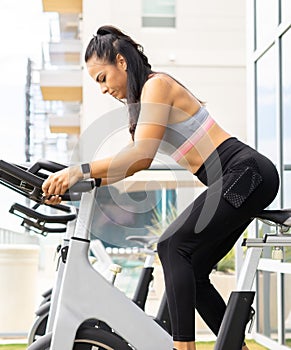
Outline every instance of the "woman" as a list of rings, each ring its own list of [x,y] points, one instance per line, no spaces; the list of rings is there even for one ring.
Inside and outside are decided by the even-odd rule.
[[[269,160],[222,129],[208,113],[203,103],[181,84],[168,74],[153,72],[141,46],[134,42],[131,38],[112,26],[102,26],[97,32],[88,45],[85,56],[86,65],[90,76],[100,85],[101,91],[127,103],[129,112],[129,128],[133,143],[114,156],[79,166],[73,166],[52,175],[43,183],[43,194],[49,198],[47,204],[60,204],[62,194],[77,181],[90,177],[101,179],[102,186],[125,178],[139,171],[149,168],[158,150],[170,155],[181,165],[197,176],[200,181],[206,185],[207,189],[169,226],[158,243],[158,252],[164,271],[167,296],[172,323],[174,346],[177,350],[195,350],[195,335],[194,312],[195,308],[215,334],[217,335],[225,309],[225,304],[217,291],[210,282],[209,274],[218,261],[227,254],[255,215],[270,204],[275,197],[279,186],[278,174],[274,166]],[[242,343],[242,349],[249,349]]]

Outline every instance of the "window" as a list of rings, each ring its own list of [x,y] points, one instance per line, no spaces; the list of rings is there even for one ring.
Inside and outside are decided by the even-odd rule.
[[[261,271],[258,273],[257,288],[257,295],[259,295],[258,304],[257,317],[258,329],[260,333],[274,340],[278,340],[278,317],[277,319],[278,311],[278,305],[275,301],[277,300],[277,282],[276,273],[272,272]]]
[[[142,27],[168,27],[173,28],[176,26],[175,5],[175,0],[142,0]]]
[[[275,163],[280,174],[281,184],[277,198],[270,206],[275,209],[282,207],[287,208],[291,206],[291,155],[290,151],[291,143],[291,76],[291,28],[291,0],[252,0],[253,7],[249,7],[249,13],[254,24],[254,35],[249,36],[250,40],[256,39],[254,44],[251,40],[249,47],[253,47],[250,57],[250,71],[251,75],[250,84],[254,84],[254,89],[250,89],[251,95],[254,91],[252,98],[254,115],[254,128],[256,132],[256,145],[258,149]],[[259,338],[262,345],[269,349],[291,349],[291,328],[290,277],[291,247],[285,247],[283,265],[277,261],[272,261],[270,252],[265,248],[263,258],[257,280],[257,334],[265,336]],[[257,236],[262,237],[266,232],[266,225],[257,225]]]
[[[291,17],[291,1],[289,0],[281,0],[281,16],[282,22],[286,22],[290,21]]]
[[[136,247],[136,242],[127,241],[126,237],[132,235],[138,235],[142,236],[149,235],[161,235],[166,226],[174,219],[176,212],[176,190],[163,188],[155,190],[138,190],[126,192],[122,192],[113,186],[100,187],[96,200],[93,219],[91,227],[91,234],[102,241],[106,247]]]
[[[266,41],[272,40],[274,32],[278,24],[278,0],[267,0],[269,1],[261,0],[256,0],[256,48],[259,48],[266,43]]]
[[[283,153],[284,179],[284,206],[286,207],[291,205],[291,156],[290,152],[291,146],[291,30],[289,29],[282,37],[282,117]]]
[[[278,146],[277,133],[276,108],[276,89],[275,52],[274,47],[271,47],[265,55],[258,60],[256,65],[257,81],[257,142],[258,150],[271,159],[276,164],[278,164],[277,153]]]

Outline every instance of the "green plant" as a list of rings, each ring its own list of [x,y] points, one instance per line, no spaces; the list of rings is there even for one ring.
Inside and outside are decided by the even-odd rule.
[[[147,225],[146,228],[148,229],[149,235],[155,235],[160,236],[170,224],[174,221],[177,216],[177,210],[175,206],[172,202],[168,202],[167,207],[166,217],[164,219],[161,212],[155,208],[153,211],[153,216],[151,220],[151,225]]]
[[[235,269],[235,252],[233,247],[220,261],[217,265],[217,271],[226,272],[226,273],[233,272]]]

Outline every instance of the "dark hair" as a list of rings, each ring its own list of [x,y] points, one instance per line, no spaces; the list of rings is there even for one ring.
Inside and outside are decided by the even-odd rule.
[[[126,98],[128,106],[129,116],[129,130],[134,140],[134,134],[137,123],[140,110],[140,98],[142,89],[149,75],[153,72],[147,58],[144,53],[141,45],[137,43],[130,37],[122,32],[118,28],[108,25],[98,28],[96,35],[90,40],[85,53],[85,62],[86,62],[95,55],[100,59],[104,60],[110,64],[116,64],[116,57],[119,52],[127,62],[127,94]]]

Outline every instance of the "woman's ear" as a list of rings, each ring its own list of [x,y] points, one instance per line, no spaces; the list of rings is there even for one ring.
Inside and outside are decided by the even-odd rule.
[[[119,53],[118,53],[116,57],[116,62],[117,66],[118,66],[124,70],[127,71],[127,63],[124,57]]]

